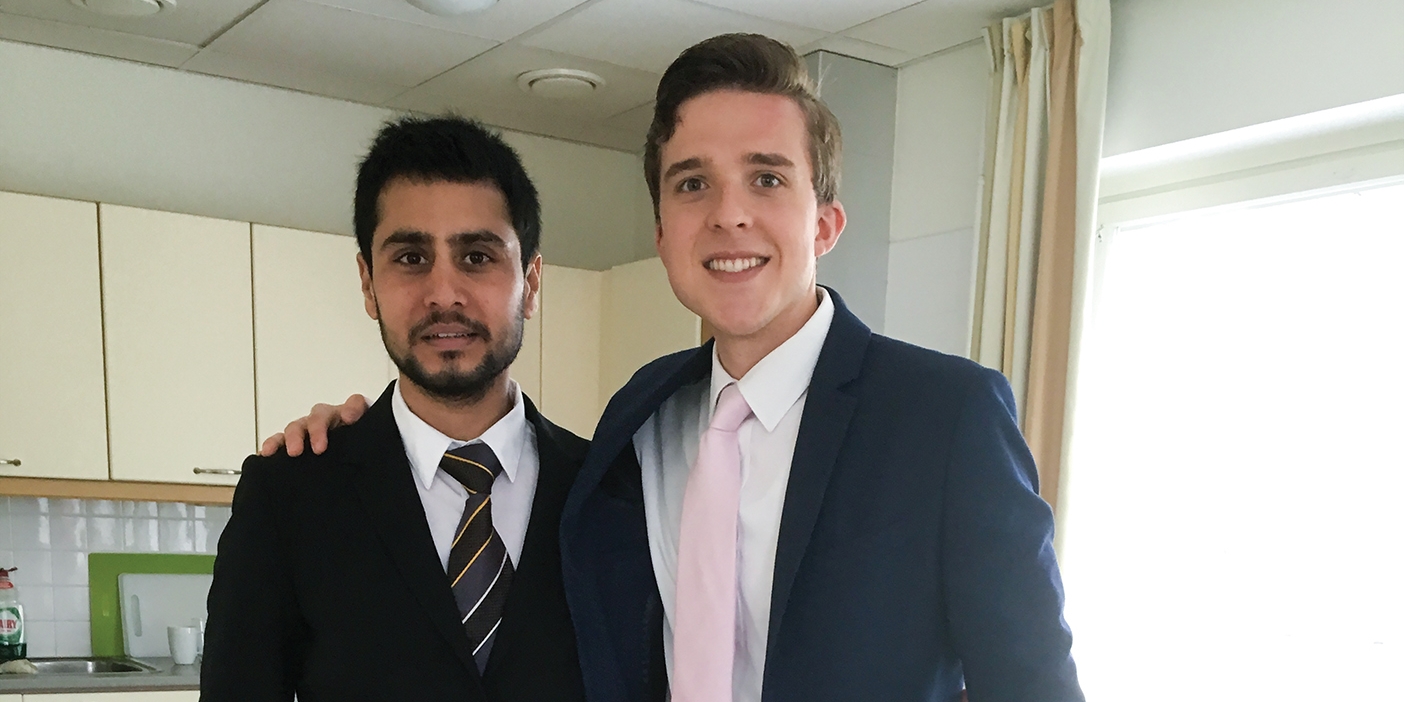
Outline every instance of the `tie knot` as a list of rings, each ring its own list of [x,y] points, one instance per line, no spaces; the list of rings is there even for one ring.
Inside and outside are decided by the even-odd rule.
[[[751,408],[741,393],[737,383],[731,383],[724,388],[719,395],[717,406],[713,414],[709,427],[715,430],[727,432],[737,431],[740,426],[752,413]]]
[[[490,494],[494,481],[503,469],[495,454],[486,443],[477,442],[446,451],[439,467],[459,482],[470,492]]]

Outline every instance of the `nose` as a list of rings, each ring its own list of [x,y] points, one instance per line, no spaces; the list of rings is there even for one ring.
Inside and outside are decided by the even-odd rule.
[[[745,188],[726,184],[716,185],[713,191],[712,207],[708,213],[708,227],[716,231],[745,230],[750,227],[752,220]]]
[[[455,267],[449,257],[439,256],[435,261],[426,281],[425,302],[430,308],[450,308],[456,306],[463,306],[466,302],[466,295],[462,285],[461,274]]]

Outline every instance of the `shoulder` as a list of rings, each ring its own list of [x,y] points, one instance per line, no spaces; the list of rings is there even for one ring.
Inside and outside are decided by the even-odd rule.
[[[626,396],[645,391],[666,381],[682,370],[686,365],[705,349],[709,350],[711,346],[699,346],[672,353],[656,359],[642,366],[617,393],[615,397]]]
[[[864,374],[900,378],[905,382],[931,382],[936,381],[961,387],[980,387],[1003,382],[1003,375],[966,358],[929,349],[874,333],[871,339]]]
[[[577,435],[571,431],[552,422],[542,415],[538,415],[538,421],[528,423],[535,435],[538,448],[549,445],[559,452],[568,460],[576,464],[582,463],[590,445],[589,441]]]

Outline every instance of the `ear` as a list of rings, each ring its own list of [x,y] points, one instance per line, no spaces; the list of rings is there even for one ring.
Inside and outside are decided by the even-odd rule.
[[[366,312],[371,319],[378,320],[379,311],[374,292],[370,267],[359,252],[356,256],[361,282],[361,287]]]
[[[837,199],[827,204],[820,203],[817,210],[818,221],[815,242],[815,257],[822,257],[834,248],[846,224],[846,214],[842,205]]]
[[[525,272],[525,281],[523,297],[523,316],[527,319],[533,318],[539,309],[541,278],[543,261],[542,257],[538,252],[529,264]]]
[[[661,220],[656,220],[655,229],[655,247],[661,257],[662,252],[661,249],[662,244],[663,232],[661,224]]]

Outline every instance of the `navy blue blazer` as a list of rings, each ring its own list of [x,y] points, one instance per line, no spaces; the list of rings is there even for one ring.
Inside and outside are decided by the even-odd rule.
[[[1052,544],[1053,513],[1038,495],[1035,465],[1016,424],[1014,400],[1004,377],[975,363],[874,334],[830,291],[837,309],[812,378],[799,429],[778,539],[763,690],[764,702],[832,700],[955,700],[967,685],[971,702],[1079,702],[1083,700],[1070,654],[1071,634],[1062,616],[1063,592]],[[562,559],[567,595],[577,634],[588,699],[601,702],[663,700],[662,612],[648,548],[639,466],[631,437],[678,388],[710,376],[711,343],[664,357],[641,369],[609,402],[562,515]]]

